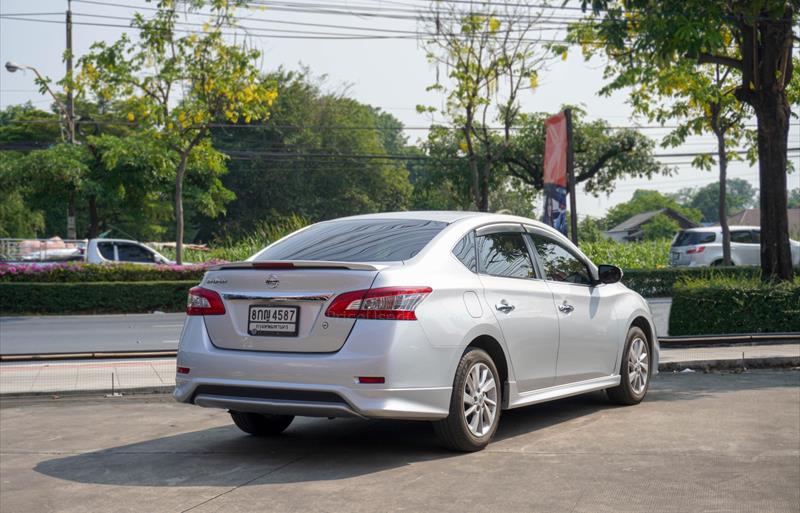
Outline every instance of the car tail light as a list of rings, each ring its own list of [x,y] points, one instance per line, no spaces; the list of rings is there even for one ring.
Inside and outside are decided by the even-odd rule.
[[[701,253],[705,250],[705,246],[698,246],[687,250],[687,254],[694,254]]]
[[[187,305],[186,315],[192,316],[203,315],[221,315],[225,314],[225,308],[221,297],[217,292],[201,287],[194,287],[189,290]]]
[[[326,317],[360,318],[365,319],[412,320],[416,320],[415,309],[432,291],[431,287],[386,287],[374,289],[347,292],[337,296],[325,312]]]
[[[188,374],[190,373],[190,369],[191,368],[178,366],[177,369],[177,373],[180,374]]]

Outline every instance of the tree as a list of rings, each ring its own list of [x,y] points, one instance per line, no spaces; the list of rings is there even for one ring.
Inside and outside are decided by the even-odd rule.
[[[702,220],[709,223],[719,223],[719,199],[720,182],[715,182],[703,187],[684,189],[671,196],[683,206],[696,209],[702,212]],[[734,178],[727,181],[726,204],[727,208],[723,216],[727,217],[744,209],[752,207],[756,200],[757,191],[747,180]]]
[[[207,143],[211,126],[222,119],[230,123],[247,123],[266,118],[277,94],[274,85],[261,80],[259,73],[260,52],[242,44],[230,44],[226,31],[236,30],[235,7],[239,2],[234,0],[193,0],[182,2],[175,0],[158,0],[156,12],[150,19],[136,13],[131,26],[139,31],[138,40],[133,41],[125,34],[113,44],[98,42],[92,45],[90,53],[79,60],[81,71],[77,83],[102,99],[118,98],[130,105],[129,120],[138,122],[142,128],[154,131],[161,143],[176,155],[174,204],[176,248],[176,261],[181,264],[184,233],[183,187],[189,164],[195,151],[211,151]],[[184,33],[178,25],[181,17],[179,9],[197,15],[209,14],[201,32]]]
[[[680,225],[673,219],[663,214],[658,214],[645,223],[642,228],[644,240],[658,240],[673,237],[680,229]]]
[[[606,73],[616,81],[632,69],[652,70],[669,65],[697,64],[714,64],[730,69],[739,80],[733,94],[737,100],[751,107],[756,115],[760,187],[762,280],[791,280],[793,275],[789,245],[787,213],[787,154],[790,111],[789,96],[791,92],[795,59],[791,55],[798,36],[792,32],[798,21],[798,8],[796,0],[725,1],[721,0],[582,0],[584,9],[592,9],[586,20],[573,30],[573,38],[583,44],[585,49],[600,48],[609,56],[612,64]]]
[[[407,164],[396,155],[407,155],[412,158],[424,156],[407,149],[400,122],[391,115],[342,95],[326,93],[323,79],[311,76],[308,70],[293,72],[279,70],[263,79],[276,84],[278,95],[272,107],[269,121],[247,125],[212,127],[213,147],[230,156],[229,173],[222,178],[224,186],[236,194],[236,200],[230,203],[226,216],[216,221],[206,220],[201,228],[201,238],[234,236],[255,229],[259,223],[279,221],[295,213],[313,222],[337,217],[381,211],[406,210],[412,191]]]
[[[614,130],[605,120],[583,121],[584,112],[581,108],[571,107],[573,115],[574,164],[576,183],[583,183],[586,191],[597,195],[602,192],[608,193],[614,190],[616,180],[627,177],[650,178],[657,174],[670,174],[672,169],[659,163],[653,156],[654,144],[651,139],[634,130],[626,129]],[[511,139],[506,161],[511,174],[537,190],[543,190],[543,177],[545,134],[544,122],[550,115],[546,113],[520,114],[516,135]]]
[[[543,42],[535,36],[535,30],[545,20],[543,6],[534,6],[521,2],[465,2],[458,0],[434,0],[430,6],[430,11],[423,21],[426,27],[425,46],[429,61],[446,68],[449,81],[432,85],[429,89],[442,91],[446,94],[445,107],[440,110],[451,122],[451,126],[460,132],[459,146],[467,161],[471,180],[470,189],[475,207],[481,211],[488,211],[492,173],[502,166],[511,138],[511,131],[520,113],[519,96],[526,89],[535,89],[538,84],[538,75],[552,55]],[[500,123],[499,137],[491,128],[494,123]],[[435,108],[417,107],[421,111],[435,112]]]
[[[800,208],[800,187],[792,190],[789,194],[788,199],[788,208]]]
[[[698,210],[691,208],[681,207],[674,198],[664,195],[657,191],[637,189],[629,201],[617,204],[609,209],[605,218],[606,225],[610,228],[614,227],[633,216],[637,214],[659,210],[663,208],[669,208],[689,219],[695,222],[699,222],[703,214]]]

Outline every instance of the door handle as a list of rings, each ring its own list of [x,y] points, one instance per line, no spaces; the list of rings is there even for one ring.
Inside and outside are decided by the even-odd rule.
[[[573,306],[565,301],[564,302],[564,303],[558,306],[558,308],[561,312],[566,314],[570,313],[574,310],[574,306]]]
[[[508,313],[514,310],[516,306],[508,304],[509,303],[505,300],[501,300],[501,302],[495,305],[496,310],[497,310],[504,313]]]

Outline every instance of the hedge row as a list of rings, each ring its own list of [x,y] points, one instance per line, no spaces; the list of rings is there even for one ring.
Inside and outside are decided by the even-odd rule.
[[[669,322],[669,333],[674,336],[716,334],[800,332],[800,277],[792,283],[772,284],[764,284],[756,279],[687,280],[676,284],[673,294]]]
[[[675,284],[683,280],[692,279],[716,279],[720,278],[753,279],[760,277],[760,267],[726,267],[668,268],[643,270],[639,269],[624,270],[622,282],[628,287],[645,297],[665,297],[672,296]]]
[[[197,284],[197,279],[188,281],[134,282],[47,283],[0,283],[0,314],[86,314],[109,313],[145,313],[155,311],[176,312],[185,310],[188,289]]]
[[[160,265],[116,264],[92,264],[76,262],[69,263],[51,264],[45,265],[33,263],[29,264],[0,264],[0,283],[9,282],[63,283],[68,282],[123,282],[146,281],[175,281],[192,280],[199,281],[208,267],[215,263],[183,265],[166,264]]]

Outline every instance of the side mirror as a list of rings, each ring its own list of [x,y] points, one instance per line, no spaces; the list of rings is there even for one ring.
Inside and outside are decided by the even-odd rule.
[[[600,283],[612,284],[619,282],[622,278],[623,274],[622,270],[618,267],[613,265],[602,264],[598,266],[598,278]]]

